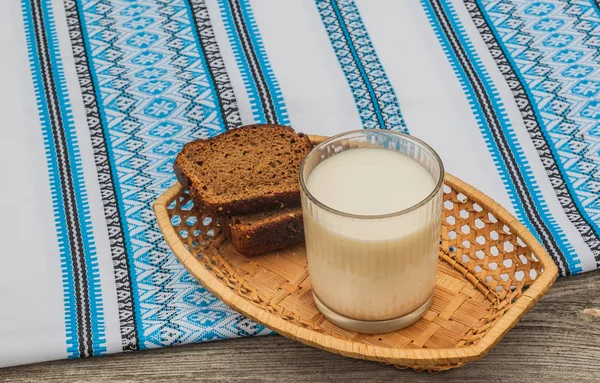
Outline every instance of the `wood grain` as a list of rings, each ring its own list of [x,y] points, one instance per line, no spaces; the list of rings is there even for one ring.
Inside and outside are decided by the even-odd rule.
[[[590,308],[600,309],[600,271],[579,276],[559,279],[551,290],[531,312],[482,360],[458,369],[434,375],[404,370],[371,362],[349,359],[317,350],[279,336],[273,336],[223,341],[73,361],[61,361],[0,369],[0,382],[106,382],[123,381],[127,382],[148,381],[180,382],[185,381],[238,382],[320,382],[327,381],[360,382],[397,381],[420,382],[441,381],[445,383],[499,381],[513,382],[526,381],[552,382],[559,381],[600,382],[600,318],[584,314],[584,310]]]

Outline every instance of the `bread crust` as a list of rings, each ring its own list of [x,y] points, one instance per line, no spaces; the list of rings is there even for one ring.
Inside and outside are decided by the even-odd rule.
[[[270,129],[269,134],[274,129],[284,130],[293,134],[298,141],[297,147],[306,155],[312,147],[309,137],[301,133],[297,134],[292,128],[280,125],[265,124],[251,125],[230,130],[212,138],[197,140],[186,144],[177,156],[173,166],[178,181],[185,187],[189,188],[191,197],[196,205],[209,214],[221,217],[246,214],[300,205],[300,185],[281,187],[281,190],[274,190],[266,194],[255,196],[242,195],[237,198],[233,198],[227,201],[219,200],[202,189],[202,183],[193,170],[194,166],[188,158],[188,152],[200,150],[201,146],[227,139],[231,135],[253,129]]]
[[[302,213],[301,208],[295,208],[292,212],[280,214],[276,217],[259,221],[251,225],[247,225],[240,223],[236,223],[235,217],[224,223],[225,233],[239,253],[249,256],[257,255],[285,248],[291,245],[301,242],[304,238],[304,231]]]

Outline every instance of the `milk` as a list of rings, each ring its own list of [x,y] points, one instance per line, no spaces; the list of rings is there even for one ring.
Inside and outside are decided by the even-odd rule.
[[[433,193],[437,182],[427,169],[415,160],[397,151],[375,148],[361,148],[343,151],[319,163],[308,176],[306,187],[316,200],[339,212],[363,216],[392,215],[385,217],[351,217],[322,209],[303,196],[304,222],[309,271],[314,295],[320,303],[340,316],[363,321],[380,321],[398,318],[411,313],[423,306],[432,295],[435,284],[440,230],[441,190],[430,200],[419,207],[400,215],[393,214],[417,205]]]
[[[427,197],[434,189],[435,181],[427,169],[415,160],[397,151],[374,148],[361,148],[342,152],[320,163],[314,168],[309,176],[307,184],[308,189],[315,198],[327,206],[346,213],[361,215],[381,215],[397,212],[415,205]]]

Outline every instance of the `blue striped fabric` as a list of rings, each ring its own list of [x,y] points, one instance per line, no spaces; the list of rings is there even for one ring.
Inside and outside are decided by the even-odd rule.
[[[362,21],[358,8],[353,0],[316,0],[316,4],[336,55],[352,92],[364,129],[387,129],[407,132],[395,92],[388,79],[384,69],[378,58],[367,31]]]
[[[67,351],[69,357],[82,357],[102,354],[106,351],[104,321],[97,258],[80,154],[61,60],[58,51],[58,42],[52,11],[49,0],[22,0],[22,7],[27,39],[30,62],[46,151],[57,233],[60,252],[63,278]]]
[[[228,37],[247,91],[253,113],[255,123],[276,123],[286,125],[290,124],[282,93],[269,62],[252,10],[250,2],[246,0],[219,0],[219,6]]]
[[[350,123],[408,133],[427,132],[433,140],[453,135],[456,124],[465,122],[459,133],[472,135],[473,153],[483,153],[490,169],[478,169],[493,182],[498,195],[552,255],[563,277],[600,267],[600,8],[595,0],[428,0],[397,2],[354,0],[320,0],[283,3],[270,0],[66,0],[20,0],[31,77],[44,148],[56,238],[60,261],[64,326],[47,338],[65,343],[39,348],[72,358],[269,333],[267,329],[235,313],[197,283],[171,253],[156,224],[151,203],[176,181],[172,167],[175,156],[188,141],[213,136],[246,123],[304,123],[303,129],[319,125],[319,118],[327,117],[341,128]],[[457,118],[449,128],[439,116],[421,116],[438,110],[423,110],[428,92],[413,98],[412,92],[433,83],[427,78],[416,86],[401,65],[412,59],[402,49],[444,61],[427,67],[446,70],[436,78],[449,81],[435,86],[440,94],[440,114]],[[419,37],[431,45],[417,48],[405,42],[413,37],[393,34],[414,25],[431,34]],[[378,7],[385,10],[408,9],[416,13],[392,14],[399,24],[378,23]],[[242,121],[236,100],[249,99],[252,121]],[[459,160],[479,166],[463,149]],[[229,80],[232,72],[244,85]]]
[[[595,103],[591,99],[600,88],[600,84],[594,74],[599,65],[593,60],[587,61],[581,74],[574,74],[579,68],[578,63],[586,52],[593,58],[597,53],[597,44],[589,39],[594,39],[591,26],[600,23],[600,13],[594,1],[586,1],[576,5],[569,1],[531,3],[524,1],[514,1],[502,6],[487,2],[479,2],[472,8],[472,17],[484,21],[492,43],[499,45],[511,70],[510,78],[518,82],[525,93],[522,99],[530,104],[537,120],[530,133],[534,138],[543,140],[544,150],[538,151],[545,164],[551,163],[555,167],[547,169],[565,211],[569,212],[569,217],[586,239],[600,267],[600,243],[598,238],[600,217],[597,213],[596,204],[590,202],[597,193],[587,188],[589,182],[572,182],[591,171],[584,165],[589,163],[580,150],[575,153],[569,150],[568,145],[559,148],[555,142],[564,142],[565,137],[589,147],[595,140],[596,132],[589,128],[597,124],[599,115],[586,115],[586,110],[593,110]],[[529,49],[531,56],[541,54],[544,59],[529,58],[524,54],[513,55],[516,49],[521,48],[523,43],[513,37],[516,32],[523,37],[534,38],[544,42],[537,47]],[[538,80],[543,73],[547,74],[546,81],[558,81],[562,86],[554,88],[545,88]],[[571,259],[567,259],[571,272],[576,273],[582,271],[574,251]],[[579,92],[577,87],[587,81],[599,84],[592,88],[591,93]],[[582,127],[568,134],[563,133],[561,128],[571,124]],[[547,99],[550,94],[552,101],[541,107],[539,100]],[[577,161],[568,160],[574,153],[579,157]],[[590,28],[574,28],[589,22]],[[508,16],[514,23],[504,22]],[[583,140],[587,132],[590,141]],[[561,42],[560,37],[567,37],[566,41]],[[572,14],[564,12],[570,8]],[[561,49],[571,45],[572,49]],[[519,69],[526,66],[526,72]],[[531,23],[524,26],[524,21]]]
[[[439,40],[460,82],[473,110],[484,138],[511,199],[517,216],[548,249],[559,255],[561,271],[568,274],[572,271],[577,271],[577,256],[568,240],[550,213],[544,201],[536,181],[521,147],[517,140],[497,91],[475,50],[449,1],[441,0],[422,0],[421,2]],[[575,266],[575,270],[569,269]]]

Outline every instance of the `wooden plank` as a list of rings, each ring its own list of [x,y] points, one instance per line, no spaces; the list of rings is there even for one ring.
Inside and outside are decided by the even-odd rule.
[[[600,319],[583,313],[588,308],[600,309],[600,271],[575,277],[559,279],[551,290],[531,312],[482,360],[459,369],[435,375],[402,370],[376,363],[350,359],[317,350],[279,336],[239,339],[72,361],[62,361],[0,369],[0,382],[23,382],[40,381],[60,383],[78,381],[92,382],[137,381],[159,381],[163,382],[202,381],[245,382],[261,381],[284,383],[288,382],[357,381],[400,381],[419,382],[442,381],[446,383],[459,382],[514,381],[600,381]]]

